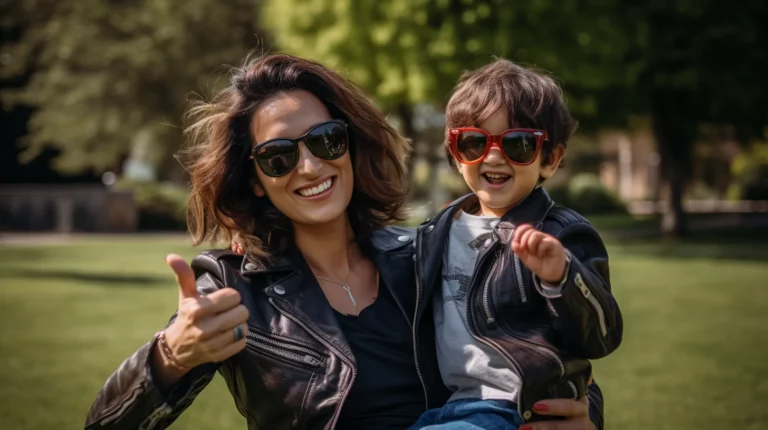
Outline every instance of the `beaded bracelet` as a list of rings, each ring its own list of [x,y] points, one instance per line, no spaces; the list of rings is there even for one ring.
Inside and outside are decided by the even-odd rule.
[[[178,363],[173,356],[172,352],[166,341],[165,330],[163,330],[158,333],[158,342],[160,346],[160,350],[163,357],[174,367],[182,371],[186,372],[190,370],[189,368]]]

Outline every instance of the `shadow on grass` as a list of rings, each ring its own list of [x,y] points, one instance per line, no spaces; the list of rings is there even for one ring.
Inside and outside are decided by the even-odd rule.
[[[12,265],[15,263],[27,263],[37,261],[47,256],[47,253],[45,249],[26,248],[13,246],[6,246],[0,245],[0,264],[5,265]]]
[[[657,258],[674,259],[692,259],[740,261],[768,261],[768,229],[720,229],[704,232],[694,233],[691,237],[674,241],[660,239],[648,240],[627,240],[612,244],[612,247],[621,249],[623,255],[643,255]]]
[[[74,281],[101,285],[139,287],[154,287],[160,284],[168,281],[168,277],[136,274],[124,274],[102,273],[85,272],[73,270],[37,270],[23,269],[19,270],[15,269],[7,269],[3,271],[4,277],[22,278],[29,279],[47,279],[69,281]]]

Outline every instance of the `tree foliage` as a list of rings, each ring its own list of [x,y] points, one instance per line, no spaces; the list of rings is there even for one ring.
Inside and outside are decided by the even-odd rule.
[[[137,133],[142,133],[149,142],[152,161],[167,165],[172,150],[179,146],[181,135],[178,125],[186,104],[187,94],[192,91],[206,92],[215,83],[213,74],[225,64],[236,64],[251,49],[258,45],[258,0],[235,0],[224,3],[212,0],[190,0],[180,3],[169,0],[135,1],[80,0],[76,1],[15,0],[2,20],[2,26],[15,28],[20,34],[19,39],[3,47],[7,64],[2,73],[4,78],[29,74],[28,84],[20,90],[3,90],[2,99],[6,104],[18,103],[35,107],[25,142],[24,158],[28,160],[36,156],[46,146],[62,150],[55,165],[60,171],[75,172],[90,169],[98,171],[113,167],[129,153]]]
[[[768,120],[767,110],[768,94],[760,90],[768,73],[768,4],[760,0],[746,0],[736,5],[718,0],[699,0],[628,2],[617,0],[535,0],[512,2],[497,0],[399,0],[368,2],[332,0],[266,0],[265,25],[272,29],[281,48],[338,67],[373,94],[386,109],[421,101],[442,106],[462,70],[475,68],[499,56],[553,73],[563,85],[572,110],[586,131],[605,126],[626,126],[634,116],[651,117],[662,163],[662,169],[669,184],[674,217],[669,228],[681,234],[684,229],[681,207],[682,194],[689,176],[693,142],[711,137],[711,131],[732,130],[745,142],[761,133]]]

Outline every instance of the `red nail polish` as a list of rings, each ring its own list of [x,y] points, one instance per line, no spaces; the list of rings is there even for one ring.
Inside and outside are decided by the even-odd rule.
[[[518,427],[518,430],[531,430],[534,428],[530,425],[525,425]]]
[[[534,410],[538,412],[543,412],[548,410],[548,405],[544,404],[534,404],[533,407]]]

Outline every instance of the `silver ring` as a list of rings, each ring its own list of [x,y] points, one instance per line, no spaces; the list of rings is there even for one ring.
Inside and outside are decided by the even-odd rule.
[[[234,328],[234,338],[235,342],[240,341],[244,336],[244,331],[242,326],[239,325]]]

